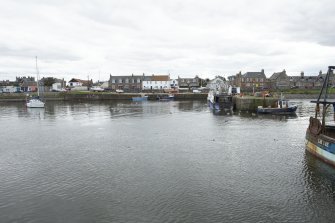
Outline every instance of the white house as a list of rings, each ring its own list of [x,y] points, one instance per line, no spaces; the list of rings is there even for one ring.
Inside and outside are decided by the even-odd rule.
[[[53,83],[52,86],[52,91],[61,91],[62,89],[62,84],[60,83]]]
[[[142,90],[158,90],[171,89],[170,80],[169,75],[151,75],[153,76],[145,77],[142,83]]]
[[[72,78],[74,79],[71,79],[68,83],[70,87],[72,87],[83,86],[84,82],[85,81],[81,81],[83,80]]]
[[[11,93],[20,92],[20,87],[12,86],[6,86],[2,88],[2,92],[5,93]]]
[[[228,84],[225,79],[225,78],[218,76],[217,77],[210,81],[207,85],[207,86],[210,90],[219,91],[228,92],[228,88],[229,88]]]

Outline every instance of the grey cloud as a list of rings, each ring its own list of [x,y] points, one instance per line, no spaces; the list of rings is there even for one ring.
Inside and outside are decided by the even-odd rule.
[[[26,57],[24,58],[37,56],[43,58],[44,60],[61,61],[77,61],[81,59],[81,57],[74,55],[72,55],[69,53],[60,48],[59,50],[55,49],[48,49],[28,48],[13,48],[5,46],[0,46],[0,53],[2,56],[19,57]]]
[[[279,69],[306,70],[311,70],[330,62],[330,58],[334,58],[335,34],[332,30],[335,19],[333,12],[335,5],[329,0],[316,1],[312,0],[279,0],[275,1],[257,0],[252,1],[246,0],[225,1],[219,0],[203,1],[199,0],[169,1],[159,1],[151,0],[135,1],[127,0],[121,1],[111,0],[83,1],[77,0],[41,1],[5,0],[0,2],[0,51],[1,65],[9,61],[12,68],[5,65],[1,67],[10,71],[23,70],[29,65],[22,62],[27,58],[37,55],[47,66],[44,70],[62,72],[71,72],[84,76],[102,68],[106,73],[128,74],[134,72],[155,73],[171,71],[179,74],[192,75],[196,73],[208,74],[221,72],[233,74],[239,71],[266,69],[270,71]],[[314,60],[317,55],[318,61]]]

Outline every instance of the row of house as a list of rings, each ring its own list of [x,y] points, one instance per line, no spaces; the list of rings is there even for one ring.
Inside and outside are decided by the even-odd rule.
[[[193,78],[185,78],[179,77],[179,75],[177,79],[171,79],[169,75],[155,75],[148,76],[142,75],[120,76],[114,76],[110,75],[109,84],[109,88],[113,91],[118,89],[123,90],[127,92],[152,91],[173,90],[189,90],[198,88],[206,85],[207,81],[202,79],[197,76]]]
[[[145,91],[164,90],[175,89],[179,87],[178,82],[178,80],[174,79],[170,79],[170,75],[153,75],[149,76],[141,75],[133,75],[133,74],[130,76],[114,76],[110,75],[109,83],[109,87],[112,91],[121,90],[122,90],[126,92],[136,92]]]
[[[49,78],[51,77],[46,78],[42,78],[39,82],[35,81],[35,77],[27,76],[29,77],[16,77],[15,81],[11,81],[7,80],[0,81],[0,93],[4,93],[25,92],[36,92],[37,90],[37,86],[39,86],[40,91],[43,92],[52,91],[56,84],[58,87],[58,84],[61,88],[65,88],[66,83],[63,79]]]
[[[118,76],[110,75],[109,80],[102,83],[99,82],[94,84],[92,80],[83,80],[75,78],[71,79],[66,86],[64,79],[59,79],[48,77],[40,80],[38,85],[41,91],[50,91],[54,90],[59,91],[66,87],[79,90],[88,90],[94,85],[98,85],[107,90],[114,91],[121,90],[125,92],[159,91],[180,90],[189,90],[203,87],[211,83],[208,79],[202,79],[197,76],[193,78],[185,78],[179,77],[171,80],[170,75],[132,75],[134,74],[126,76]],[[243,74],[240,72],[235,75],[229,76],[226,81],[225,78],[218,76],[212,81],[212,85],[215,85],[219,78],[230,86],[239,87],[242,91],[246,91],[270,89],[309,88],[320,88],[326,75],[320,71],[318,75],[310,76],[305,76],[303,71],[299,76],[289,76],[285,70],[273,73],[269,78],[267,78],[263,68],[261,71],[253,72],[247,72]],[[33,92],[37,90],[37,84],[34,77],[27,76],[29,77],[16,77],[16,81],[0,81],[0,92]],[[329,83],[335,86],[335,79],[331,78]]]
[[[109,81],[103,82],[93,83],[93,80],[83,80],[76,78],[72,78],[67,85],[64,79],[57,79],[49,77],[40,79],[38,85],[36,81],[34,77],[16,77],[16,81],[0,81],[0,92],[5,92],[9,93],[16,92],[33,92],[37,91],[37,85],[41,92],[56,91],[60,91],[66,88],[74,90],[88,90],[95,85],[97,85],[107,90],[113,91],[122,90],[125,92],[157,91],[169,90],[173,89],[174,90],[179,88],[179,82],[182,83],[182,87],[192,88],[199,86],[200,80],[198,77],[194,78],[186,78],[170,79],[170,75],[155,75],[147,76],[143,75],[115,76],[110,75]]]
[[[276,72],[272,74],[268,79],[264,72],[264,68],[259,72],[247,72],[243,74],[240,72],[235,75],[228,77],[228,83],[233,86],[240,87],[244,91],[248,91],[258,89],[256,90],[273,89],[279,89],[302,88],[320,88],[322,85],[326,74],[320,71],[318,75],[309,76],[305,76],[304,71],[298,76],[291,76],[287,75],[286,71],[284,70],[280,72]],[[335,86],[335,79],[333,77],[329,80],[331,85]]]

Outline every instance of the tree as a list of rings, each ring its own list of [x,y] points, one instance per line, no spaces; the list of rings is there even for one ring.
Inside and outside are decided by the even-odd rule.
[[[56,82],[55,78],[49,77],[45,78],[42,78],[41,82],[42,81],[44,85],[45,86],[50,87]]]

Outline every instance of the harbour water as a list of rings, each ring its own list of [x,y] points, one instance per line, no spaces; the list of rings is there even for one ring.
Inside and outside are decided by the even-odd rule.
[[[309,117],[314,114],[314,106],[307,100],[297,100],[298,108],[296,116],[258,116],[252,113],[214,114],[208,108],[205,101],[180,101],[160,102],[154,101],[142,102],[114,101],[90,103],[47,102],[45,109],[26,109],[23,103],[0,103],[0,222],[332,222],[335,218],[335,169],[305,152],[304,139]],[[331,122],[332,113],[328,115]]]

